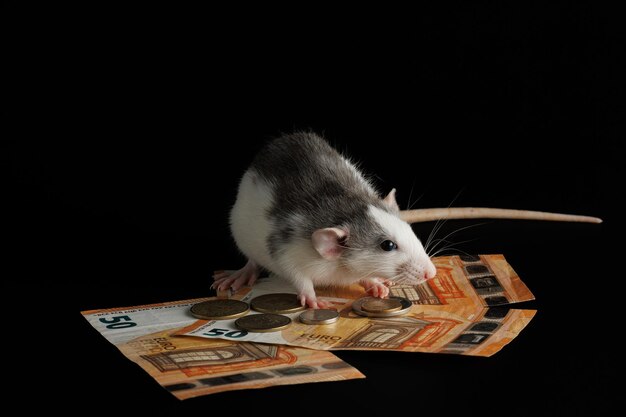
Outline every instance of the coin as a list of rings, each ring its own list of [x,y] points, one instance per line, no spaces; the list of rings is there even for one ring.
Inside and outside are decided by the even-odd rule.
[[[389,298],[385,299],[369,297],[361,303],[361,308],[366,311],[370,312],[379,313],[387,313],[395,311],[402,309],[402,304],[399,299]]]
[[[216,299],[195,304],[191,307],[190,312],[196,318],[207,320],[218,320],[231,319],[243,316],[249,311],[249,307],[247,303],[238,300],[222,299]]]
[[[366,297],[357,300],[353,302],[352,307],[353,311],[358,314],[363,316],[372,317],[377,317],[381,318],[386,317],[391,317],[403,315],[409,312],[412,306],[412,302],[406,298],[398,297],[391,297],[388,299],[395,299],[400,301],[401,305],[401,309],[395,311],[385,312],[372,312],[364,310],[362,307],[363,302],[367,301],[371,297]]]
[[[329,324],[333,323],[337,321],[339,317],[339,313],[337,311],[329,309],[317,309],[313,310],[308,310],[300,314],[299,318],[302,323],[313,325],[322,325]]]
[[[282,293],[277,293],[273,294],[268,294],[256,297],[250,301],[251,308],[257,311],[265,313],[286,314],[297,312],[305,309],[305,308],[298,299],[296,294]]]
[[[235,325],[239,328],[251,332],[269,332],[278,331],[287,328],[291,323],[291,318],[277,314],[265,313],[263,314],[255,314],[240,318],[235,321]]]

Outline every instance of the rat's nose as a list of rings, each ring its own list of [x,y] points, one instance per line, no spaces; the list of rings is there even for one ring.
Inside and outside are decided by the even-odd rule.
[[[429,263],[426,268],[424,272],[424,276],[426,280],[428,280],[434,278],[436,274],[437,273],[436,268],[432,262],[430,260]]]

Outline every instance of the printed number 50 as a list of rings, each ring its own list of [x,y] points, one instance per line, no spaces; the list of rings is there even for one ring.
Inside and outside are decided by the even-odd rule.
[[[128,328],[136,326],[136,323],[132,322],[130,316],[115,316],[110,318],[100,318],[99,321],[103,323],[107,324],[106,328],[111,329],[117,329]]]
[[[216,328],[212,329],[208,332],[203,333],[203,335],[211,337],[215,337],[223,335],[224,336],[231,338],[239,338],[244,336],[248,334],[248,332],[246,331],[230,331],[227,329],[223,329]]]

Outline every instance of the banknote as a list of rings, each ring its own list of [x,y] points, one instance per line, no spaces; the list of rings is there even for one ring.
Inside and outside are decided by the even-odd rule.
[[[120,350],[126,357],[137,364],[149,374],[162,386],[179,399],[184,399],[231,390],[261,388],[278,385],[345,380],[365,377],[359,371],[329,352],[282,345],[271,345],[246,342],[240,343],[230,340],[213,340],[172,336],[177,331],[197,320],[188,312],[191,306],[208,298],[196,299],[130,307],[86,311],[82,313],[89,323]]]
[[[413,302],[410,312],[406,315],[387,318],[373,318],[356,315],[351,308],[353,300],[364,295],[363,288],[356,287],[319,290],[318,294],[340,312],[340,319],[333,324],[314,326],[300,323],[298,319],[299,313],[289,315],[294,322],[287,328],[278,332],[266,333],[246,332],[236,327],[233,320],[208,321],[200,320],[180,330],[176,334],[213,339],[221,339],[297,346],[325,350],[392,350],[412,352],[447,353],[477,356],[492,356],[515,338],[530,321],[537,311],[533,310],[509,309],[507,304],[535,299],[533,295],[502,255],[482,255],[478,256],[452,256],[440,257],[433,260],[437,268],[437,276],[423,284],[411,286],[392,286],[390,291],[392,295],[405,297]],[[297,292],[288,283],[276,277],[258,282],[252,289],[248,288],[230,296],[245,301],[249,301],[259,295],[275,292]]]

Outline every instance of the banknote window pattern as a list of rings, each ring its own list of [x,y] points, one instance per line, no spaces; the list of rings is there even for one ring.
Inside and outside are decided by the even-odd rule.
[[[274,373],[284,376],[295,376],[317,372],[316,368],[309,366],[295,366],[273,370]]]
[[[476,292],[484,301],[487,306],[493,306],[507,304],[510,302],[506,294],[506,290],[502,286],[493,272],[487,264],[478,256],[460,256],[459,258],[463,264],[463,271],[472,286]]]
[[[400,334],[400,330],[392,328],[379,328],[372,331],[361,338],[362,341],[367,342],[372,342],[381,343],[386,342],[396,336]]]
[[[494,322],[481,322],[473,325],[470,329],[470,331],[491,332],[495,331],[499,326],[499,324]]]
[[[439,351],[440,353],[463,354],[476,346],[481,344],[485,341],[500,328],[509,312],[509,308],[497,307],[492,307],[485,312],[481,321],[470,326],[454,340],[446,345]]]
[[[405,298],[409,300],[414,304],[420,304],[437,305],[442,304],[436,293],[433,291],[428,283],[411,286],[407,285],[398,285],[390,288],[390,295]]]
[[[164,352],[148,355],[140,356],[151,363],[162,372],[173,370],[204,366],[212,366],[216,364],[251,361],[266,358],[275,358],[278,349],[274,346],[264,346],[246,343],[213,349],[207,348],[206,349],[168,352]]]
[[[423,305],[441,305],[448,304],[447,299],[465,298],[466,296],[457,285],[450,273],[450,269],[440,268],[436,277],[424,283],[412,286],[404,285],[394,286],[390,288],[390,294],[408,299],[414,304]]]
[[[209,378],[202,378],[197,380],[204,385],[209,386],[218,386],[231,384],[251,381],[258,380],[269,379],[274,377],[266,373],[260,372],[249,372],[243,373],[230,375],[226,376]]]
[[[370,325],[348,336],[340,345],[341,348],[378,348],[382,349],[397,348],[404,342],[410,339],[422,330],[429,322],[410,317],[399,317],[390,319],[372,320]]]
[[[505,307],[491,307],[493,308],[489,308],[485,314],[484,318],[489,319],[503,319],[508,313],[510,309],[511,308]]]
[[[170,354],[170,358],[175,362],[209,361],[229,359],[236,355],[232,352],[227,350],[213,350],[215,351],[195,352],[189,352],[174,354]]]

